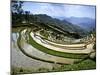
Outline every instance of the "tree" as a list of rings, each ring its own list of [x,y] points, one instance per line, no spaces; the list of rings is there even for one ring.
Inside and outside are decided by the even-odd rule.
[[[30,11],[25,11],[25,19],[28,24],[30,20]]]
[[[23,3],[22,1],[12,1],[11,7],[12,19],[12,23],[16,24],[17,23],[21,23],[22,21],[22,17],[23,11],[22,7]]]
[[[12,1],[12,5],[11,3],[12,8],[11,9],[12,13],[22,14],[23,13],[23,9],[22,8],[23,2],[21,1]]]

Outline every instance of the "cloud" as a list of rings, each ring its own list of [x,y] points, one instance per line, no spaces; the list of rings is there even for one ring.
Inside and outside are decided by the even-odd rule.
[[[57,16],[58,17],[69,17],[73,16],[80,17],[89,17],[94,18],[95,16],[95,7],[94,6],[90,6],[78,5],[72,5],[64,4],[50,3],[41,3],[29,2],[25,2],[23,6],[23,9],[31,12],[34,14],[46,14],[53,17]]]

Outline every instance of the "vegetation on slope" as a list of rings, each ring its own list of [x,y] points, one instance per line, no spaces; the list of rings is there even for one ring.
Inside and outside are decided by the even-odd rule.
[[[47,47],[42,46],[34,41],[32,37],[29,35],[29,44],[30,44],[34,47],[38,49],[39,49],[39,50],[52,55],[59,56],[67,58],[73,58],[78,59],[83,58],[81,59],[88,57],[88,54],[86,54],[80,53],[82,54],[69,53],[60,52],[46,48]]]
[[[38,73],[51,72],[56,72],[69,71],[82,70],[87,70],[96,69],[96,62],[92,60],[88,59],[86,60],[84,60],[84,61],[77,64],[67,65],[61,65],[59,68],[57,65],[52,68],[53,69],[42,68],[42,67],[36,70],[27,68],[17,67],[12,67],[11,74],[14,75],[21,74],[25,73],[23,74],[34,73]]]

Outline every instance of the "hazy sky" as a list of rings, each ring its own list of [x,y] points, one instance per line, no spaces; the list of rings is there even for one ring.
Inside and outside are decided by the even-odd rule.
[[[34,14],[46,14],[53,17],[84,17],[95,18],[95,6],[89,6],[79,5],[75,5],[61,4],[46,3],[39,3],[29,2],[25,2],[23,5],[23,9],[27,11],[29,11]]]

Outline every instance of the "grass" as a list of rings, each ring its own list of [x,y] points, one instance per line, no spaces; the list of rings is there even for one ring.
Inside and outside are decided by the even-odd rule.
[[[11,66],[11,75],[15,75],[22,74],[27,74],[31,73],[35,71],[34,69],[27,68],[17,67]]]
[[[55,63],[50,61],[49,61],[38,58],[30,55],[26,53],[22,47],[21,46],[20,44],[21,40],[20,42],[21,38],[21,33],[19,33],[19,37],[17,41],[18,46],[21,51],[27,56],[33,59],[34,59],[46,62],[53,63]],[[23,29],[20,30],[20,31],[21,32]]]
[[[96,69],[96,62],[92,60],[88,59],[86,60],[84,60],[84,61],[77,64],[67,65],[63,65],[59,66],[61,67],[55,66],[51,69],[46,68],[42,68],[42,67],[36,70],[27,68],[25,68],[19,67],[21,68],[16,67],[12,67],[11,71],[12,75],[23,74],[27,74],[31,73],[29,74],[34,73],[40,73],[53,72],[59,72],[68,71],[72,71],[85,70],[89,70]]]
[[[49,33],[44,30],[40,31],[40,34],[46,38],[47,39],[48,39]]]
[[[18,37],[17,43],[19,48],[23,53],[24,54],[29,57],[33,59],[34,59],[45,62],[52,63],[56,63],[53,61],[46,60],[39,58],[38,58],[34,56],[27,54],[27,52],[25,52],[23,48],[22,48],[20,44],[21,44],[21,40],[20,42],[21,38],[21,31],[24,29],[22,29],[19,34],[19,39]],[[67,64],[67,63],[55,62],[58,64]],[[83,60],[81,59],[76,60],[78,61],[74,61],[75,63]],[[27,33],[28,33],[28,32],[27,31]],[[28,42],[29,42],[29,41],[28,40]]]
[[[21,68],[17,67],[11,67],[11,75],[26,74],[32,73],[36,73],[51,72],[55,72],[70,71],[83,70],[96,69],[96,62],[92,60],[88,59],[85,60],[81,62],[76,64],[68,65],[62,64],[61,67],[57,67],[57,66],[52,68],[52,70],[50,70],[46,68],[40,68],[36,70],[28,68],[24,68],[20,67]],[[80,55],[82,54],[76,54],[64,53],[51,50],[40,45],[33,40],[31,36],[28,37],[30,37],[29,42],[29,43],[40,50],[49,54],[56,55],[54,56],[59,56],[67,58],[67,57],[70,58],[78,58],[76,59],[81,58],[82,58],[82,59],[88,56],[89,55],[83,55],[85,54]],[[18,45],[20,45],[20,42],[19,43],[20,39],[21,37],[20,35],[19,40],[18,38],[19,41],[17,41]]]
[[[63,71],[74,71],[83,70],[87,70],[96,69],[96,62],[92,60],[88,59],[86,60],[85,60],[77,64],[67,65],[63,65],[59,68],[54,68],[53,70],[54,72]]]
[[[79,59],[83,59],[89,56],[87,55],[89,54],[82,54],[84,53],[79,54],[73,53],[66,53],[57,51],[50,49],[47,48],[35,42],[31,36],[29,34],[29,42],[28,43],[30,44],[34,47],[40,50],[41,51],[46,53],[49,54],[56,56],[65,57],[63,58],[68,58]]]

